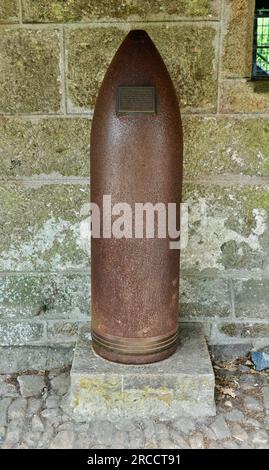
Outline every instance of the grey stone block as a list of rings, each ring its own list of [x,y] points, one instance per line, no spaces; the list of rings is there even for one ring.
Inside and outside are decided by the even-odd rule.
[[[251,396],[246,396],[244,400],[244,404],[247,409],[251,411],[258,412],[262,411],[263,409],[263,408],[260,402],[255,398]]]
[[[75,436],[74,432],[70,431],[60,431],[53,440],[50,446],[50,448],[55,449],[69,449],[73,447],[73,443],[75,438]]]
[[[48,338],[51,343],[67,343],[71,343],[75,344],[77,338],[78,326],[78,322],[66,322],[62,320],[62,321],[47,322],[47,332]],[[88,321],[88,316],[84,319]]]
[[[22,423],[25,416],[26,411],[27,407],[27,401],[24,397],[19,397],[14,400],[11,404],[8,410],[8,416],[9,420],[13,420],[16,421],[16,426],[18,426],[19,425],[18,420],[21,420]]]
[[[18,393],[16,385],[13,382],[12,378],[9,376],[4,375],[0,375],[0,398],[1,396],[5,397],[9,397],[13,398],[18,396]]]
[[[22,371],[37,370],[35,371],[44,370],[48,370],[59,367],[60,368],[71,364],[73,356],[73,348],[61,346],[57,347],[37,346],[13,346],[7,347],[0,347],[0,374],[8,374]]]
[[[260,430],[254,432],[251,437],[253,442],[254,443],[256,448],[262,448],[269,443],[269,433],[265,430]]]
[[[24,274],[19,272],[11,274],[8,273],[0,277],[0,319],[10,322],[12,326],[11,332],[15,332],[14,323],[16,319],[18,324],[23,319],[27,320],[26,325],[29,323],[29,319],[38,320],[47,320],[48,336],[50,341],[60,340],[71,336],[72,322],[79,320],[88,320],[89,302],[89,275],[86,273],[68,273],[64,272],[52,273],[48,273]],[[26,271],[32,269],[29,265],[24,267]],[[14,334],[16,340],[16,331],[11,338],[14,344]],[[0,142],[1,140],[1,128],[0,130]],[[48,232],[45,237],[49,237]]]
[[[230,432],[226,422],[223,416],[217,416],[217,417],[213,423],[212,422],[211,428],[214,432],[218,440],[219,439],[225,439],[230,437]]]
[[[0,426],[0,445],[2,444],[5,438],[6,430],[5,426]]]
[[[242,390],[250,390],[254,388],[257,384],[257,377],[253,375],[247,374],[245,374],[240,377],[240,386]]]
[[[70,382],[70,378],[69,373],[63,373],[55,377],[51,380],[51,386],[53,390],[58,394],[56,395],[62,395],[66,394],[69,388]]]
[[[45,387],[45,383],[44,378],[43,376],[35,375],[22,375],[18,377],[18,381],[20,386],[20,391],[22,396],[25,397],[40,396],[42,393]]]
[[[1,398],[0,401],[0,427],[3,427],[7,425],[7,412],[12,399],[13,398],[9,397],[7,398]]]
[[[42,406],[42,399],[40,398],[30,398],[28,399],[27,412],[27,418],[29,418],[37,414],[40,410]]]
[[[269,412],[269,386],[266,386],[262,388],[263,395],[263,399],[265,408],[267,411],[268,414]]]
[[[232,435],[235,440],[246,443],[248,440],[248,435],[245,429],[237,423],[234,423],[231,427],[232,431]]]
[[[268,318],[269,287],[269,279],[241,279],[234,281],[235,305],[235,313],[237,317],[242,318],[264,319],[267,320]]]
[[[201,432],[198,432],[191,436],[190,440],[191,448],[194,449],[204,449],[205,447],[203,436]]]
[[[241,357],[246,357],[253,346],[252,343],[239,343],[237,344],[228,344],[212,345],[210,349],[214,357],[217,361],[228,361]]]
[[[0,321],[0,345],[3,346],[18,345],[22,345],[36,342],[44,339],[44,326],[43,322],[39,321],[27,322],[14,321],[8,320],[10,321]]]
[[[201,327],[197,325],[181,325],[179,346],[176,353],[169,358],[158,363],[137,366],[112,363],[101,358],[95,354],[91,346],[89,327],[86,325],[81,328],[71,371],[71,385],[69,398],[67,402],[76,417],[91,417],[119,419],[123,417],[135,417],[144,418],[150,416],[157,416],[164,419],[186,416],[198,416],[215,415],[214,388],[215,381],[207,346]]]
[[[180,312],[181,318],[192,318],[215,317],[217,312],[218,316],[221,317],[229,316],[231,310],[229,288],[228,281],[225,279],[214,277],[216,278],[204,278],[192,276],[182,276],[181,281],[181,291]]]
[[[239,410],[235,409],[226,413],[225,412],[225,417],[227,421],[236,422],[240,422],[244,420],[244,414]]]
[[[59,398],[59,397],[52,395],[53,396],[49,396],[46,400],[46,407],[47,409],[51,409],[58,408],[60,399]]]

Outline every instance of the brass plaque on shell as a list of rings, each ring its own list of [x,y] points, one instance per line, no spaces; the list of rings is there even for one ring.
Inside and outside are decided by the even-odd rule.
[[[117,114],[156,114],[156,98],[155,87],[149,86],[122,86],[118,88],[117,101]]]

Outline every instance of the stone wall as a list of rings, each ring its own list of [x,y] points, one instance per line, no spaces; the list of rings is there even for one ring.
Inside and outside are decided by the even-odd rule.
[[[269,212],[269,82],[250,82],[252,53],[253,0],[129,0],[0,0],[0,194],[0,238],[1,242],[0,275],[0,346],[21,345],[72,344],[75,340],[78,324],[88,319],[89,301],[89,253],[87,235],[88,228],[89,174],[88,156],[89,130],[97,91],[105,71],[122,39],[131,28],[142,28],[147,30],[161,52],[172,77],[181,102],[185,144],[184,177],[184,200],[189,202],[190,237],[188,247],[182,252],[181,319],[190,322],[203,322],[210,344],[248,342],[261,343],[269,341],[269,232],[267,227]]]

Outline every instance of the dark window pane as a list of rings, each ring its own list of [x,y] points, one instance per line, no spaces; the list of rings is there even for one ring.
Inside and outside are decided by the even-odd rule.
[[[253,78],[269,78],[269,1],[267,0],[265,1],[256,1],[255,23],[254,28],[254,43],[253,66]]]

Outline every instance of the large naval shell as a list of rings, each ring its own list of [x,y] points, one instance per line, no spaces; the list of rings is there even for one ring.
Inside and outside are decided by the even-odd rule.
[[[102,208],[104,195],[111,195],[111,205],[124,201],[134,208],[136,203],[178,203],[177,218],[178,220],[182,173],[182,137],[179,107],[173,85],[163,60],[147,33],[141,30],[133,30],[127,36],[116,53],[107,71],[99,93],[93,118],[91,136],[91,201]],[[156,232],[154,238],[127,238],[103,238],[101,229],[101,238],[92,238],[92,336],[94,350],[104,358],[117,362],[139,364],[160,361],[173,353],[177,348],[179,271],[179,250],[170,249],[168,236],[160,239]]]

